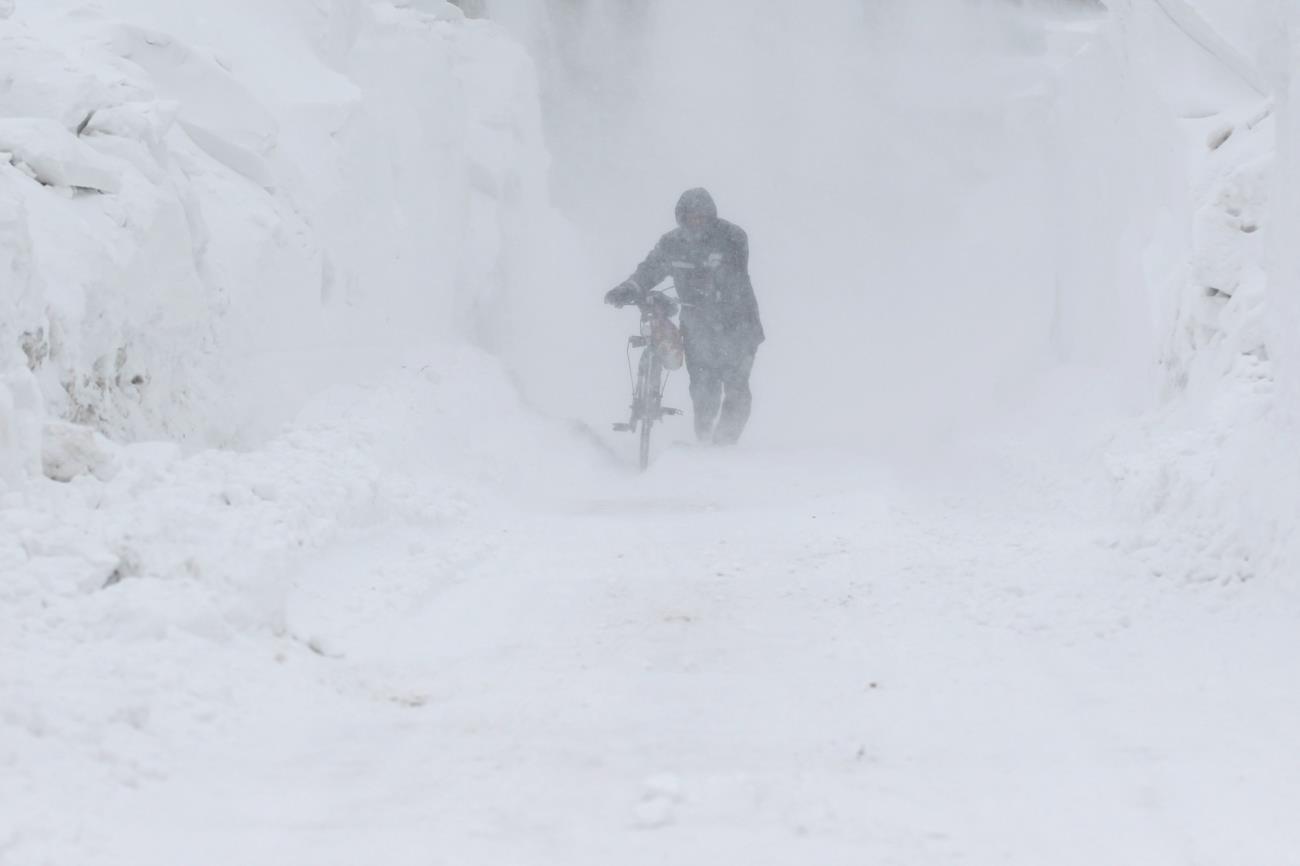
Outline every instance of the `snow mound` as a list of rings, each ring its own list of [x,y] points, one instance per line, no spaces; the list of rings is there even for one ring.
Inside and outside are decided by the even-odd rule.
[[[107,439],[90,428],[61,422],[50,422],[45,426],[42,459],[45,476],[56,481],[69,482],[82,475],[92,475],[102,480],[110,478],[116,469],[114,447]]]
[[[531,67],[525,54],[492,24],[466,20],[448,3],[406,6],[345,0],[322,6],[289,1],[191,4],[118,0],[87,7],[71,0],[19,6],[0,28],[0,141],[0,273],[8,289],[0,299],[0,369],[8,402],[36,419],[8,418],[0,461],[7,480],[31,473],[39,447],[29,433],[48,416],[95,429],[119,442],[161,437],[194,447],[251,443],[270,436],[315,389],[393,364],[398,346],[431,338],[478,338],[502,308],[510,262],[535,215],[545,212],[545,160]],[[22,390],[34,381],[40,400]]]
[[[1134,529],[1118,543],[1148,562],[1155,574],[1195,582],[1234,582],[1256,578],[1289,579],[1298,563],[1294,529],[1300,522],[1300,462],[1293,447],[1294,423],[1284,383],[1295,332],[1283,326],[1294,286],[1274,251],[1291,248],[1288,161],[1282,135],[1294,107],[1257,92],[1265,87],[1255,64],[1263,56],[1262,5],[1215,2],[1169,4],[1177,13],[1167,20],[1137,21],[1130,35],[1135,41],[1147,39],[1146,27],[1158,27],[1162,39],[1174,38],[1169,22],[1185,27],[1201,77],[1187,80],[1160,63],[1144,67],[1143,74],[1179,118],[1175,146],[1184,154],[1187,188],[1185,246],[1173,237],[1151,240],[1148,261],[1160,264],[1163,281],[1173,289],[1161,309],[1169,324],[1160,361],[1165,387],[1163,407],[1117,434],[1109,461],[1122,515]],[[1243,43],[1239,49],[1210,27],[1210,19]],[[1217,80],[1218,88],[1195,88],[1191,80]],[[1192,99],[1202,99],[1198,112],[1188,108]]]
[[[509,527],[512,512],[556,493],[550,481],[558,470],[571,484],[603,475],[605,468],[567,434],[524,410],[500,363],[477,350],[445,348],[411,356],[405,365],[369,382],[322,391],[282,433],[254,452],[208,450],[186,458],[174,444],[142,443],[112,449],[89,429],[56,424],[46,431],[47,469],[68,482],[40,481],[0,500],[0,741],[0,801],[15,805],[0,814],[0,850],[17,862],[86,862],[75,827],[97,825],[93,797],[163,779],[179,754],[220,720],[246,678],[264,678],[273,659],[311,657],[328,647],[311,645],[314,633],[290,620],[286,599],[293,583],[310,586],[316,575],[311,563],[333,545],[378,534],[405,535],[434,568],[466,552],[457,529],[469,521],[488,519]],[[352,593],[342,611],[357,604]]]

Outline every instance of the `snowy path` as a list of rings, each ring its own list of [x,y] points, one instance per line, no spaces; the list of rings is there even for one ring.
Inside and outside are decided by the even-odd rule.
[[[647,480],[620,475],[442,529],[382,525],[317,554],[296,573],[279,662],[236,689],[227,716],[191,748],[167,778],[104,803],[100,819],[113,829],[97,864],[312,864],[563,864],[773,863],[1224,864],[1297,862],[1293,809],[1300,800],[1300,762],[1291,746],[1300,716],[1292,692],[1289,609],[1267,609],[1250,593],[1172,586],[1136,571],[1075,513],[890,481],[863,460],[754,452],[667,454]]]

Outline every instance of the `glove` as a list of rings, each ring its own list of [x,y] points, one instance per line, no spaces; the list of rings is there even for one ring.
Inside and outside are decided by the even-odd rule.
[[[638,287],[633,283],[629,281],[623,283],[606,293],[604,302],[616,307],[621,307],[637,303],[641,297],[641,293]]]

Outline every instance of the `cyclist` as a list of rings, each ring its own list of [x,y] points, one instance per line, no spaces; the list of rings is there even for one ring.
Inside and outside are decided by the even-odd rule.
[[[726,446],[737,442],[750,416],[752,401],[749,379],[757,350],[765,338],[748,270],[748,238],[742,228],[719,218],[714,200],[704,188],[685,191],[675,207],[678,228],[664,235],[630,278],[606,294],[605,301],[619,307],[636,302],[671,275],[682,304],[681,320],[696,435],[702,441]]]

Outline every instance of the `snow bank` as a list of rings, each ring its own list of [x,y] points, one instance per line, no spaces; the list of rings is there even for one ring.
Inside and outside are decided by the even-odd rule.
[[[0,860],[83,863],[96,858],[93,838],[73,852],[76,816],[95,813],[93,798],[163,773],[169,754],[218,716],[240,676],[233,656],[264,671],[271,641],[301,649],[286,631],[284,588],[302,557],[348,533],[379,524],[423,537],[466,518],[485,497],[517,497],[573,456],[563,438],[521,409],[513,385],[496,362],[473,350],[431,347],[501,330],[514,279],[559,227],[545,205],[546,165],[531,63],[494,24],[469,21],[442,0],[415,3],[234,0],[177,4],[167,0],[51,1],[0,6],[0,344],[0,799]],[[202,447],[254,444],[248,451]]]
[[[1271,48],[1268,65],[1277,87],[1276,102],[1278,135],[1274,214],[1276,230],[1272,237],[1270,264],[1270,300],[1274,313],[1271,322],[1276,349],[1274,353],[1284,391],[1284,404],[1293,424],[1300,415],[1300,341],[1295,337],[1300,331],[1300,248],[1295,241],[1300,235],[1300,80],[1300,15],[1291,4],[1278,3],[1278,14],[1282,24],[1269,44]]]
[[[545,204],[546,163],[531,63],[494,24],[469,21],[442,0],[241,0],[0,3],[0,660],[0,861],[94,863],[103,852],[99,805],[119,790],[164,778],[197,737],[218,724],[243,683],[322,651],[290,624],[283,600],[290,580],[311,581],[310,557],[341,538],[381,528],[424,550],[429,569],[450,570],[464,543],[440,533],[471,518],[488,499],[499,516],[559,472],[573,480],[591,467],[570,440],[522,409],[513,383],[493,358],[456,344],[505,332],[517,277],[556,252],[546,233],[562,230]]]
[[[1148,238],[1148,271],[1167,286],[1158,309],[1167,334],[1160,356],[1166,399],[1162,408],[1117,436],[1110,458],[1124,516],[1138,529],[1122,542],[1160,573],[1181,580],[1230,581],[1265,576],[1287,580],[1297,567],[1294,527],[1300,524],[1300,462],[1293,448],[1292,398],[1286,395],[1287,370],[1297,346],[1293,305],[1295,220],[1288,139],[1292,107],[1286,84],[1294,75],[1294,58],[1281,56],[1272,40],[1283,10],[1268,3],[1225,4],[1207,0],[1168,2],[1122,6],[1131,56],[1138,58],[1129,73],[1159,93],[1158,111],[1177,124],[1168,139],[1189,191],[1181,206],[1171,200],[1171,213],[1183,230]]]
[[[41,497],[0,496],[0,803],[0,859],[6,863],[80,863],[101,861],[105,835],[120,832],[102,821],[102,801],[121,790],[165,781],[199,738],[219,729],[253,682],[309,693],[323,671],[313,666],[334,650],[291,619],[286,600],[293,585],[310,588],[319,575],[311,563],[338,545],[392,536],[426,582],[451,574],[511,525],[511,512],[546,494],[556,470],[573,484],[600,470],[590,452],[520,407],[516,391],[496,360],[468,347],[411,352],[402,365],[366,383],[326,389],[309,402],[297,420],[254,452],[209,449],[188,458],[168,442],[115,445],[72,425],[59,425],[52,436],[69,483],[43,485]],[[348,573],[351,592],[335,614],[346,621],[369,598],[370,574]],[[490,524],[478,534],[464,530],[470,520]],[[430,591],[427,585],[413,588],[406,605]]]
[[[496,320],[519,239],[545,207],[545,159],[530,61],[492,24],[469,21],[442,0],[417,5],[341,0],[324,6],[299,0],[194,4],[117,0],[94,6],[56,1],[23,5],[0,23],[0,202],[0,330],[0,371],[4,384],[0,464],[9,479],[35,466],[31,431],[45,415],[93,427],[119,441],[161,437],[195,445],[248,443],[269,434],[315,387],[389,362],[396,346],[436,337],[475,337]]]

